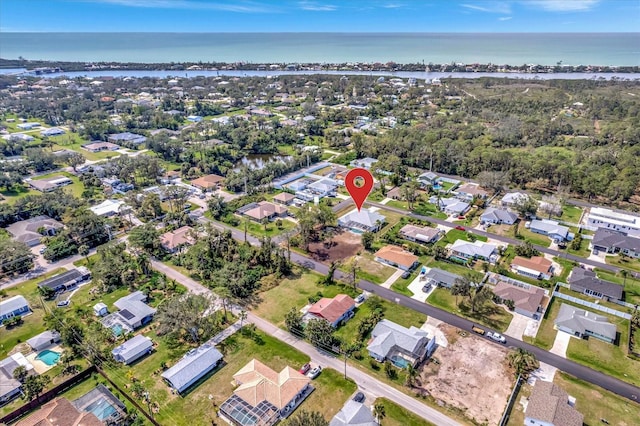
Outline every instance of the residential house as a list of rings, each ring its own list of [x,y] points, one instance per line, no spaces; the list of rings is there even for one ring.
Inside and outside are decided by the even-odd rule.
[[[162,248],[170,253],[174,253],[178,251],[183,247],[194,244],[195,240],[193,236],[194,230],[191,226],[183,226],[175,230],[167,232],[161,235],[160,240]]]
[[[70,401],[65,398],[59,397],[45,404],[35,412],[17,422],[14,426],[104,426],[104,423],[93,412],[83,412],[77,409]]]
[[[214,174],[210,174],[208,175],[202,176],[191,181],[191,185],[202,190],[208,191],[212,191],[220,188],[224,183],[224,177]]]
[[[470,204],[464,201],[462,201],[456,198],[439,198],[435,196],[430,196],[429,202],[437,205],[439,209],[445,212],[446,214],[458,216],[463,215],[470,209]]]
[[[425,188],[437,184],[439,177],[436,173],[429,171],[430,172],[421,173],[423,174],[419,175],[417,179],[421,186],[421,187]]]
[[[36,122],[26,122],[24,123],[18,124],[17,127],[18,128],[22,130],[31,130],[37,127],[40,127],[41,125],[40,123]]]
[[[117,215],[121,212],[121,208],[125,205],[123,201],[117,200],[107,199],[99,204],[88,208],[98,216],[109,217]]]
[[[143,335],[136,335],[112,350],[112,354],[116,362],[120,362],[128,365],[139,359],[149,353],[153,350],[153,343],[151,339]]]
[[[407,328],[385,319],[377,323],[371,334],[371,339],[368,344],[367,349],[370,356],[380,362],[388,360],[398,367],[403,368],[407,365],[411,365],[415,366],[419,364],[432,353],[435,348],[435,339],[429,338],[427,332],[413,326]]]
[[[108,136],[108,141],[112,143],[120,145],[125,144],[136,146],[146,142],[146,137],[144,136],[128,132],[123,133],[113,134]]]
[[[50,346],[60,342],[61,338],[60,334],[56,331],[47,330],[27,340],[26,343],[35,351],[39,351],[47,348]]]
[[[130,328],[134,330],[150,322],[157,311],[145,303],[148,297],[141,291],[136,291],[115,301],[114,304],[120,311],[115,313],[122,317]]]
[[[31,372],[34,367],[25,357],[22,353],[18,352],[0,361],[0,407],[18,396],[22,394],[22,386],[20,382],[14,379],[13,374],[15,369],[21,366],[25,368],[27,372]]]
[[[584,421],[583,415],[575,409],[567,393],[556,384],[538,379],[536,380],[526,406],[524,424],[528,426],[582,426]]]
[[[186,119],[191,122],[198,123],[196,122],[200,122],[204,119],[203,118],[202,116],[194,115],[188,115]]]
[[[513,225],[517,221],[518,217],[517,215],[507,210],[497,209],[492,207],[488,207],[480,217],[481,224],[488,224],[501,225],[499,224]]]
[[[561,225],[557,222],[552,220],[536,220],[531,220],[529,227],[530,231],[547,236],[555,242],[563,242],[572,239],[572,236],[569,232],[569,228],[565,226]]]
[[[355,209],[339,218],[338,221],[338,225],[357,233],[368,232],[376,232],[380,230],[384,224],[386,220],[385,216],[371,209],[364,209],[364,208],[359,211]]]
[[[65,134],[65,130],[55,127],[51,127],[53,128],[46,129],[41,131],[40,134],[43,136],[48,137],[61,135]]]
[[[511,268],[515,273],[535,279],[546,280],[550,279],[553,275],[553,269],[551,261],[541,256],[535,256],[528,258],[520,256],[516,256],[512,261]]]
[[[342,322],[347,320],[353,316],[353,311],[355,308],[355,301],[350,296],[343,294],[339,294],[332,298],[322,298],[311,306],[308,311],[305,319],[309,319],[313,318],[318,319],[323,319],[330,323],[333,327],[337,327]]]
[[[378,160],[373,158],[367,157],[366,158],[358,159],[351,161],[350,164],[351,167],[359,168],[363,168],[369,170],[371,169],[374,164],[378,162]]]
[[[241,426],[247,425],[250,418],[252,424],[270,426],[292,413],[295,409],[314,389],[310,383],[310,379],[288,366],[278,373],[254,358],[233,376],[234,381],[237,386],[230,398],[223,402],[220,408],[220,415],[231,424]]]
[[[338,182],[330,178],[324,178],[307,185],[306,190],[317,196],[322,197],[334,195],[338,186]]]
[[[396,267],[405,271],[410,271],[418,264],[419,258],[412,253],[400,247],[392,245],[386,245],[375,253],[375,260],[379,262],[387,264]]]
[[[94,314],[99,317],[102,317],[108,314],[108,309],[107,305],[102,302],[98,302],[100,303],[96,303],[93,307]]]
[[[38,287],[43,288],[47,288],[56,293],[63,292],[70,288],[74,287],[80,283],[89,280],[91,277],[91,272],[85,267],[79,267],[59,274],[39,282]]]
[[[74,182],[71,179],[65,176],[61,175],[57,175],[51,177],[37,180],[31,179],[25,179],[26,182],[34,189],[44,193],[51,192],[55,190],[71,184]]]
[[[617,329],[615,325],[608,322],[607,317],[600,315],[562,303],[558,314],[554,323],[557,329],[570,334],[574,336],[582,338],[593,337],[608,343],[614,343],[617,336]]]
[[[376,422],[370,409],[362,403],[349,399],[335,416],[330,421],[329,426],[378,426],[378,423]]]
[[[428,272],[424,274],[424,279],[429,286],[433,285],[434,286],[450,288],[454,285],[457,279],[461,278],[461,276],[452,273],[436,268],[431,268]]]
[[[162,373],[161,376],[169,385],[179,393],[182,393],[194,384],[200,379],[217,367],[223,359],[223,355],[213,346],[209,344],[205,344],[186,353],[183,358],[174,365]]]
[[[500,299],[503,303],[508,300],[513,301],[515,312],[537,320],[541,318],[548,303],[549,299],[544,289],[522,282],[514,280],[507,281],[499,281],[492,290],[495,296]]]
[[[289,206],[293,204],[295,197],[294,195],[286,192],[282,192],[274,196],[273,201],[275,203],[281,204],[282,205]]]
[[[421,243],[425,243],[429,244],[434,243],[438,241],[442,235],[442,231],[438,228],[424,227],[416,226],[411,224],[407,224],[402,227],[399,231],[399,235],[403,238],[410,241]]]
[[[528,194],[519,192],[507,192],[502,198],[500,202],[501,206],[506,207],[513,207],[517,204],[530,197]]]
[[[598,228],[593,237],[590,244],[592,249],[594,252],[598,251],[613,254],[617,254],[619,253],[636,259],[640,258],[640,237],[636,237],[630,236],[621,232],[603,228]]]
[[[568,280],[571,290],[596,298],[606,300],[622,300],[623,292],[623,288],[621,285],[611,282],[602,280],[597,277],[595,272],[581,268],[574,268],[571,273]]]
[[[258,222],[265,220],[271,221],[277,218],[287,217],[288,213],[288,209],[284,206],[265,201],[255,203],[251,203],[244,206],[237,210],[237,213]]]
[[[596,207],[592,207],[588,215],[587,224],[588,226],[598,228],[604,228],[622,232],[634,237],[640,237],[640,216],[637,216],[626,213],[619,212],[604,208]]]
[[[180,177],[180,172],[178,171],[167,171],[164,175],[159,177],[158,179],[159,183],[167,185],[168,184],[174,184]]]
[[[23,316],[31,311],[30,310],[29,305],[26,299],[21,295],[17,295],[0,301],[0,323],[5,320],[18,316]]]
[[[119,145],[108,142],[96,141],[80,146],[84,149],[90,152],[95,153],[105,151],[116,151],[121,148]]]
[[[43,237],[52,236],[56,235],[57,231],[63,228],[64,224],[47,216],[41,215],[29,219],[13,223],[6,228],[8,232],[12,235],[14,240],[22,242],[31,247],[40,244]]]
[[[479,185],[471,183],[466,183],[457,188],[455,192],[457,197],[463,200],[467,201],[471,201],[475,198],[483,199],[483,200],[487,198],[488,192],[482,189]]]
[[[492,262],[496,260],[497,254],[497,248],[495,245],[483,242],[478,240],[473,242],[462,240],[457,240],[450,246],[450,256],[459,258],[463,260],[476,260],[478,259]]]
[[[104,425],[119,425],[126,424],[126,408],[123,402],[118,399],[104,384],[98,384],[97,386],[77,399],[72,401],[73,406],[80,412],[89,413],[93,413],[102,421]],[[84,423],[79,423],[78,426],[84,425]]]

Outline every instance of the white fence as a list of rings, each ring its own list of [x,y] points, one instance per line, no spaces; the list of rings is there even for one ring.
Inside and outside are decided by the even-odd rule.
[[[619,317],[629,320],[631,319],[631,314],[623,312],[610,308],[603,306],[599,304],[581,299],[555,291],[554,290],[553,296],[562,299],[587,307],[603,312]]]

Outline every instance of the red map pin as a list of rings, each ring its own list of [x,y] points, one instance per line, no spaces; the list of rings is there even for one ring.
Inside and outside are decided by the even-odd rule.
[[[354,168],[348,172],[344,180],[346,188],[355,203],[358,210],[359,211],[373,188],[374,182],[373,176],[371,174],[368,170],[361,168]],[[360,177],[362,185],[360,186],[356,185],[356,180]]]

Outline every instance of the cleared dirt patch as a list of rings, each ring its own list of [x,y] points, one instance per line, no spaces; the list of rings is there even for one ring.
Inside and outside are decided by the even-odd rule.
[[[507,366],[507,350],[483,339],[464,332],[458,335],[458,330],[452,327],[440,325],[449,342],[447,348],[438,348],[434,355],[440,364],[430,363],[422,368],[420,379],[423,388],[436,399],[465,412],[467,416],[479,422],[493,425],[498,424],[514,382],[513,374]]]
[[[342,260],[347,259],[364,249],[361,243],[361,236],[341,229],[336,231],[333,237],[322,242],[311,243],[309,246],[309,254],[316,260],[324,262],[330,262],[336,260]]]

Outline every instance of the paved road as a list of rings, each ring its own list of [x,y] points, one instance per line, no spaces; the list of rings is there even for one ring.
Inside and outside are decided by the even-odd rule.
[[[459,423],[440,412],[430,407],[386,384],[372,377],[366,373],[348,364],[346,370],[348,377],[352,379],[364,390],[379,397],[384,397],[409,410],[428,421],[441,426],[458,426]],[[332,368],[340,372],[345,372],[344,361],[336,356],[320,351],[305,341],[296,337],[285,331],[280,329],[271,323],[249,312],[246,321],[253,323],[262,331],[294,347],[309,356],[313,363]],[[152,261],[152,267],[184,285],[189,291],[199,294],[213,294],[210,290],[199,283],[162,263],[157,261]],[[238,307],[233,310],[237,313]]]
[[[533,246],[542,253],[552,254],[551,255],[607,270],[615,273],[619,272],[620,268],[574,255],[564,252],[537,245]],[[368,201],[367,204],[371,206],[401,214],[401,215],[450,227],[455,227],[456,225],[449,221],[429,216],[419,215],[409,211],[374,202]],[[468,232],[510,244],[515,245],[522,244],[523,241],[471,228],[466,228]],[[339,211],[352,204],[351,198],[342,201],[334,207],[334,211]]]

